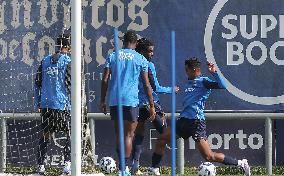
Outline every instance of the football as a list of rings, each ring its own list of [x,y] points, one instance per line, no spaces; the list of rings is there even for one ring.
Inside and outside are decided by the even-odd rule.
[[[116,170],[116,163],[114,159],[110,157],[104,157],[100,159],[99,166],[102,172],[106,173],[107,174],[114,173]]]
[[[208,162],[205,162],[201,164],[198,168],[198,176],[215,176],[216,174],[216,168],[212,163]]]

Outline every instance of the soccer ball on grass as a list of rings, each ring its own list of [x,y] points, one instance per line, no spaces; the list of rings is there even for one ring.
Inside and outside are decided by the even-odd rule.
[[[212,163],[208,162],[205,162],[201,164],[198,168],[198,176],[216,176],[216,168]]]
[[[114,173],[116,170],[116,163],[114,159],[110,157],[105,157],[101,158],[101,159],[99,163],[99,167],[101,170],[103,172],[107,174]]]

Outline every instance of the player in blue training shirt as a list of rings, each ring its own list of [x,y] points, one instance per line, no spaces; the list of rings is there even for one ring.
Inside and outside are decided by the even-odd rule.
[[[183,109],[178,118],[176,124],[176,133],[178,137],[182,137],[184,139],[188,139],[190,136],[194,139],[200,152],[205,160],[211,162],[217,162],[222,163],[226,165],[231,165],[238,166],[243,169],[246,176],[250,176],[250,168],[246,159],[240,160],[233,158],[222,153],[217,153],[212,151],[208,142],[206,132],[206,120],[204,115],[205,103],[211,93],[212,89],[225,89],[226,87],[223,81],[217,72],[214,64],[208,63],[208,70],[217,81],[213,81],[207,77],[201,76],[200,62],[195,58],[193,58],[185,61],[185,68],[188,79],[185,90],[184,89]],[[156,175],[160,175],[159,168],[159,164],[164,154],[165,147],[167,143],[170,143],[171,137],[171,132],[169,128],[167,128],[166,132],[158,139],[155,151],[152,157],[152,168],[149,169]]]
[[[153,99],[151,92],[151,88],[148,77],[148,61],[140,54],[135,51],[136,46],[137,42],[137,36],[134,31],[128,31],[124,36],[123,45],[123,49],[118,50],[118,60],[116,60],[115,53],[110,54],[106,61],[103,76],[101,88],[101,100],[100,105],[102,110],[106,115],[106,102],[105,100],[108,87],[109,89],[108,102],[110,109],[110,114],[115,126],[117,152],[118,156],[120,151],[119,146],[119,135],[118,116],[117,81],[116,76],[118,71],[121,77],[121,92],[123,111],[124,134],[125,152],[125,156],[126,170],[124,171],[125,175],[131,175],[129,171],[129,166],[131,166],[130,156],[132,149],[132,144],[135,130],[138,122],[137,121],[139,114],[139,106],[138,91],[139,78],[141,77],[144,83],[144,89],[146,93],[149,103],[150,110],[150,114],[149,118],[154,121],[155,115],[155,109]],[[117,71],[117,64],[119,64],[120,69]],[[110,75],[111,74],[112,79],[109,80]],[[120,164],[120,171],[122,171]],[[109,86],[107,85],[110,80]]]
[[[154,101],[156,112],[156,118],[152,122],[153,125],[158,132],[162,134],[167,125],[165,120],[164,113],[159,101],[158,93],[165,93],[169,94],[172,93],[172,87],[164,87],[160,85],[158,80],[154,63],[152,61],[154,53],[154,45],[149,39],[144,38],[139,39],[135,50],[139,53],[143,55],[148,61],[148,67],[149,65],[148,72],[149,79],[152,89],[152,93]],[[131,171],[137,175],[142,175],[143,173],[139,169],[139,162],[140,156],[142,152],[142,145],[144,137],[145,123],[149,117],[148,99],[143,89],[143,83],[144,82],[140,81],[139,86],[139,113],[138,124],[136,129],[135,134],[133,145],[132,158],[133,163]],[[175,87],[176,92],[179,92],[179,87]]]
[[[39,142],[38,155],[38,174],[44,174],[45,172],[44,161],[46,156],[47,150],[47,145],[49,142],[52,133],[62,131],[64,131],[67,137],[67,139],[64,148],[64,155],[65,165],[62,171],[66,174],[71,174],[70,141],[70,114],[71,104],[70,100],[71,90],[71,66],[70,68],[71,60],[68,55],[70,48],[70,35],[66,34],[62,34],[57,40],[57,46],[60,46],[60,49],[54,54],[46,56],[41,62],[36,74],[35,85],[35,103],[36,107],[41,113],[42,122],[41,127],[43,131],[43,134]]]

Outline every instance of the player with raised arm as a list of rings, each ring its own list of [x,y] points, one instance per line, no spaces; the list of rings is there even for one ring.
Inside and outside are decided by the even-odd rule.
[[[225,89],[226,87],[224,82],[217,72],[216,68],[213,63],[208,63],[208,70],[216,80],[216,82],[208,78],[201,75],[200,63],[197,58],[193,58],[185,61],[185,69],[188,79],[184,92],[183,109],[180,115],[177,119],[176,126],[176,131],[177,137],[181,137],[184,139],[188,139],[190,136],[194,139],[201,154],[206,161],[213,162],[218,162],[227,165],[239,166],[244,172],[246,176],[250,176],[250,168],[246,159],[238,160],[222,153],[217,153],[212,151],[208,142],[206,132],[206,121],[204,111],[205,107],[205,103],[212,91],[212,89]],[[156,175],[160,175],[159,168],[159,164],[164,154],[166,144],[170,143],[171,137],[171,130],[167,128],[166,132],[158,139],[155,150],[152,157],[152,168],[149,170]]]
[[[46,157],[47,149],[47,144],[49,143],[52,133],[62,131],[66,134],[67,139],[64,148],[64,155],[65,165],[62,173],[71,174],[70,141],[70,124],[71,116],[70,118],[71,103],[70,99],[71,91],[71,58],[67,55],[70,51],[70,34],[61,34],[57,39],[57,45],[59,47],[55,54],[49,55],[43,58],[39,67],[36,74],[35,85],[35,100],[36,108],[40,111],[41,115],[42,122],[41,127],[43,131],[43,135],[41,137],[39,142],[38,155],[38,173],[41,174],[45,173],[44,161]]]
[[[158,80],[154,63],[152,61],[154,53],[154,44],[149,40],[145,38],[139,39],[135,50],[139,53],[143,55],[148,61],[148,75],[152,90],[152,93],[154,101],[156,113],[156,118],[152,122],[153,125],[158,132],[162,134],[167,125],[165,119],[165,115],[159,101],[158,93],[165,93],[169,94],[172,93],[172,87],[164,87],[160,85]],[[133,144],[132,158],[133,164],[131,170],[131,172],[137,175],[141,175],[143,174],[139,169],[139,162],[140,156],[142,152],[142,145],[144,137],[145,127],[145,123],[149,117],[150,113],[148,108],[149,104],[147,97],[143,89],[143,83],[144,82],[140,81],[139,86],[139,113],[138,124],[135,133]],[[175,91],[177,92],[179,91],[179,87],[175,87]]]
[[[151,92],[151,88],[148,77],[148,62],[145,57],[135,51],[137,43],[137,36],[134,31],[129,30],[125,33],[123,43],[123,49],[118,50],[118,61],[113,52],[106,60],[101,87],[101,98],[100,105],[102,110],[106,115],[106,94],[109,87],[109,98],[108,102],[110,109],[110,113],[112,120],[114,120],[116,139],[116,149],[118,156],[120,152],[119,145],[119,139],[118,112],[117,85],[117,81],[116,76],[118,71],[121,77],[121,95],[122,99],[121,101],[123,112],[124,138],[125,148],[125,156],[126,170],[124,171],[125,175],[131,175],[129,171],[129,167],[132,163],[130,159],[132,148],[132,144],[135,130],[138,122],[137,121],[139,114],[139,106],[138,91],[139,78],[143,79],[144,90],[146,93],[149,104],[149,109],[150,113],[149,117],[152,122],[155,117],[155,109],[153,99]],[[120,70],[117,70],[117,63],[120,67]],[[120,163],[120,172],[122,172],[122,167]],[[110,73],[112,77],[109,84]]]

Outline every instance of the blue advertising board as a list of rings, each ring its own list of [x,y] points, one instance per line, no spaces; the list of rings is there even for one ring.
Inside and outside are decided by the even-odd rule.
[[[199,57],[202,63],[203,74],[210,76],[205,64],[207,60],[215,63],[225,79],[229,89],[225,91],[215,91],[207,103],[207,109],[230,109],[234,110],[251,109],[279,110],[283,108],[283,81],[280,75],[283,68],[283,29],[283,6],[279,5],[279,1],[275,0],[268,1],[260,0],[243,1],[239,0],[200,1],[186,0],[173,1],[167,0],[147,0],[143,1],[133,0],[94,0],[83,0],[83,49],[88,95],[88,104],[90,112],[99,112],[98,105],[100,93],[100,81],[105,59],[109,53],[113,51],[113,28],[118,27],[120,38],[126,30],[135,30],[139,36],[150,38],[155,44],[155,55],[153,61],[156,65],[159,78],[162,85],[170,85],[171,78],[170,74],[170,31],[176,31],[177,71],[177,83],[182,89],[187,79],[184,70],[184,60],[191,57]],[[0,68],[2,83],[0,87],[1,93],[1,102],[0,109],[4,111],[33,111],[33,76],[42,58],[46,55],[54,52],[55,39],[65,29],[70,29],[70,4],[69,0],[58,1],[54,0],[29,1],[15,0],[11,1],[3,0],[0,4],[1,13],[0,18],[0,60],[1,64]],[[161,100],[166,110],[170,111],[169,96],[162,95]],[[182,93],[177,96],[177,109],[181,110]]]
[[[167,86],[171,85],[171,74],[170,31],[176,31],[176,57],[177,83],[181,88],[181,93],[177,94],[177,111],[182,109],[183,86],[187,80],[184,70],[184,62],[186,58],[198,57],[202,63],[202,73],[212,78],[206,68],[206,60],[216,64],[228,87],[227,90],[215,90],[206,104],[206,110],[264,110],[277,111],[283,109],[284,95],[283,96],[284,82],[281,76],[284,68],[284,52],[282,52],[284,44],[284,17],[283,13],[284,7],[279,0],[210,0],[206,1],[182,0],[82,0],[83,12],[82,32],[83,40],[83,56],[85,67],[86,92],[89,112],[99,112],[100,86],[105,59],[113,50],[114,45],[113,34],[113,28],[118,27],[120,37],[128,30],[135,30],[139,36],[151,39],[155,44],[155,55],[153,61],[156,65],[159,82],[163,85]],[[65,29],[72,29],[70,21],[70,0],[28,0],[0,0],[0,111],[5,112],[35,112],[33,94],[34,76],[40,62],[45,55],[54,53],[56,38]],[[161,102],[166,112],[170,112],[170,95],[160,95]],[[236,136],[239,130],[236,124],[234,133],[228,129],[220,129],[220,134],[232,134]],[[263,155],[259,155],[252,163],[263,165]],[[98,150],[103,154],[114,149],[107,150],[108,144],[103,143],[104,148]],[[262,153],[263,147],[251,150]],[[244,128],[253,129],[248,125],[238,124]],[[219,130],[219,126],[213,124],[214,130]],[[98,135],[103,132],[98,128]],[[104,124],[100,127],[104,127],[108,124]],[[251,145],[255,146],[254,140]],[[192,159],[196,161],[200,159]]]
[[[208,129],[207,132],[209,142],[214,152],[222,152],[227,155],[240,159],[247,158],[251,165],[264,166],[265,164],[265,146],[264,121],[260,120],[251,120],[241,121],[237,120],[223,121],[218,120],[216,121],[208,121],[207,124]],[[96,153],[99,158],[106,156],[110,156],[117,159],[118,157],[115,151],[114,133],[113,124],[108,121],[96,121]],[[145,134],[143,145],[143,151],[141,155],[141,160],[140,162],[142,166],[150,166],[152,155],[154,151],[156,142],[159,136],[157,131],[148,123]],[[191,166],[196,166],[205,161],[202,157],[197,148],[193,139],[191,138],[184,141],[185,164]],[[163,159],[162,166],[171,166],[171,149],[170,145],[167,145],[165,154]],[[282,160],[280,156],[278,160]]]

